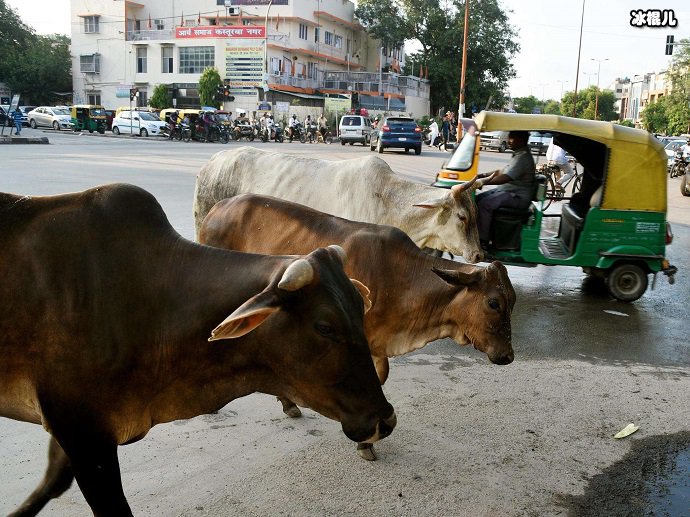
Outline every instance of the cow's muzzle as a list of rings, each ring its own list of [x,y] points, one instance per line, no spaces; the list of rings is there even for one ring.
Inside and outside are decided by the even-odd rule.
[[[488,354],[489,360],[493,363],[499,365],[506,365],[512,363],[514,359],[514,353],[512,349],[508,353],[496,354]]]
[[[344,420],[342,423],[343,431],[350,440],[360,443],[374,443],[390,435],[397,423],[397,417],[391,405],[390,416],[383,418],[379,418],[372,423],[370,419],[368,424],[363,428],[358,426],[356,431],[352,426],[347,425]]]
[[[373,436],[368,439],[362,441],[362,443],[374,443],[390,435],[395,427],[397,423],[397,417],[394,411],[391,416],[385,419],[381,419],[376,426],[376,430]]]

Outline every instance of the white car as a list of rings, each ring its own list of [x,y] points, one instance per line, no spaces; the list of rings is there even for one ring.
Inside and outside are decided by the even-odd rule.
[[[148,112],[132,111],[126,110],[121,112],[118,116],[113,119],[112,127],[112,131],[115,135],[124,134],[137,134],[143,137],[151,135],[154,136],[160,135],[161,131],[166,125],[156,114]]]
[[[27,113],[28,124],[33,130],[40,126],[51,127],[56,131],[63,129],[72,130],[73,126],[69,109],[58,107],[40,106]]]
[[[668,142],[664,148],[668,159],[667,168],[670,169],[673,165],[675,158],[675,153],[677,149],[685,145],[689,141],[685,138],[680,139],[675,139]]]

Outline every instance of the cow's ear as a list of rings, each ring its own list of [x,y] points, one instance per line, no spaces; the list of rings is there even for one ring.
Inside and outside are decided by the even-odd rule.
[[[351,282],[357,289],[362,297],[364,304],[365,314],[372,308],[373,304],[369,296],[370,292],[369,288],[362,283],[355,279],[351,278]]]
[[[272,293],[265,291],[251,298],[239,307],[212,331],[209,341],[237,338],[249,333],[260,325],[272,314],[280,309],[280,304],[277,297]]]
[[[423,202],[413,204],[413,206],[418,207],[431,209],[434,208],[442,208],[448,203],[448,194],[441,197]]]
[[[465,273],[460,271],[454,270],[443,269],[432,267],[432,271],[447,283],[453,286],[458,286],[465,287],[478,282],[481,278],[481,271],[478,271],[470,273]]]

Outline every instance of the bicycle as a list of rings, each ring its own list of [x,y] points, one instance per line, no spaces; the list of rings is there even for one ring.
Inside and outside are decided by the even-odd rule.
[[[543,163],[538,166],[536,172],[546,176],[546,192],[543,206],[543,210],[547,209],[553,201],[560,201],[564,199],[567,187],[573,182],[571,194],[581,191],[583,172],[577,170],[577,162],[571,161],[572,166],[575,174],[566,181],[560,184],[561,188],[557,188],[558,183],[556,179],[560,172],[560,168],[554,164]]]

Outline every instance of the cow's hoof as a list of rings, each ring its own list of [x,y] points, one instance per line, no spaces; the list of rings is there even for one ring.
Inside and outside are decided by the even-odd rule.
[[[357,443],[357,451],[360,456],[364,459],[368,461],[376,461],[377,457],[374,450],[373,444],[368,443]]]
[[[296,406],[294,405],[286,409],[284,409],[284,413],[288,416],[292,418],[297,418],[302,416],[301,410]]]

